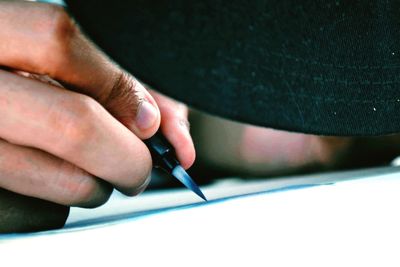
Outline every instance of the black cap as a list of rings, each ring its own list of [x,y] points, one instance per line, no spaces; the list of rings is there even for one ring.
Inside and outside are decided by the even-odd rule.
[[[232,0],[228,1],[214,0],[156,0],[114,1],[98,0],[66,0],[68,8],[82,28],[109,56],[139,79],[159,90],[196,108],[221,116],[249,123],[280,129],[326,135],[375,135],[399,132],[400,126],[400,28],[398,21],[400,14],[400,1],[360,0],[349,1],[333,0],[260,0],[254,1]]]

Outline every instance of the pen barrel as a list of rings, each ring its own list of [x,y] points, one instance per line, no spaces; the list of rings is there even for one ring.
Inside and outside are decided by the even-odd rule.
[[[151,153],[152,158],[154,167],[163,169],[169,173],[180,163],[176,159],[175,151],[166,139],[166,138],[161,135],[158,131],[154,136],[144,141],[148,148]]]

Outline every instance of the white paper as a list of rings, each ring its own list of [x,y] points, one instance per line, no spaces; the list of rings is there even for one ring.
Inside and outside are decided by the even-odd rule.
[[[91,228],[72,228],[68,231],[58,231],[46,234],[4,239],[0,241],[1,260],[11,260],[15,263],[28,265],[35,261],[40,262],[41,266],[70,266],[79,262],[78,266],[99,264],[117,266],[117,264],[133,266],[399,266],[400,218],[399,214],[400,192],[400,177],[397,173],[398,168],[367,171],[360,175],[368,178],[347,181],[331,184],[325,176],[304,178],[307,185],[319,179],[325,180],[326,185],[306,187],[299,189],[255,193],[257,189],[248,187],[245,196],[229,198],[204,204],[183,204],[183,206],[141,216],[134,216],[110,223],[103,223]],[[187,191],[165,192],[155,197],[171,199]],[[356,172],[339,176],[340,181],[352,177],[360,177]],[[237,188],[238,184],[233,183],[220,188]],[[206,188],[204,193],[212,195],[213,188]],[[260,182],[258,188],[267,187],[265,182]]]

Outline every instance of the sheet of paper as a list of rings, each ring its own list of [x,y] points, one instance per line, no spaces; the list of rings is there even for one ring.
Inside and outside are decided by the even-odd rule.
[[[160,212],[167,209],[194,205],[196,204],[201,205],[205,203],[190,191],[182,187],[183,188],[175,190],[153,191],[147,191],[138,197],[132,198],[126,197],[116,192],[114,192],[109,202],[101,207],[91,210],[79,208],[72,208],[67,222],[67,227],[81,227],[87,225],[99,224],[122,219],[126,217],[141,216],[144,214]],[[397,169],[391,168],[377,168],[373,169],[361,170],[346,172],[339,172],[301,176],[283,177],[276,179],[250,179],[228,178],[222,179],[214,184],[202,188],[209,200],[219,200],[228,198],[244,196],[244,195],[262,192],[269,192],[274,190],[291,189],[306,186],[332,183],[360,178],[373,177],[377,175],[383,175],[394,172]]]
[[[306,266],[399,266],[400,219],[398,206],[400,202],[400,181],[399,168],[391,168],[352,173],[323,175],[319,176],[295,178],[290,186],[284,181],[286,190],[275,190],[283,186],[269,187],[267,181],[244,183],[238,182],[207,188],[203,191],[213,200],[206,204],[193,198],[184,191],[149,193],[137,199],[137,203],[153,203],[150,211],[138,204],[131,213],[126,207],[127,214],[119,217],[119,211],[107,212],[100,216],[109,217],[106,221],[96,221],[94,215],[79,220],[80,209],[73,214],[67,229],[44,234],[10,236],[0,240],[2,260],[10,259],[19,264],[30,264],[39,254],[42,266],[61,262],[70,266],[79,258],[79,265],[88,264],[128,264],[144,266]],[[119,199],[121,205],[133,205],[132,200]],[[275,183],[283,183],[284,179],[271,181]],[[159,204],[163,200],[169,199],[169,203]],[[149,200],[151,193],[157,201]],[[338,179],[343,182],[331,183]],[[301,183],[294,183],[297,178]],[[362,179],[348,180],[357,177]],[[20,256],[23,250],[24,257]]]

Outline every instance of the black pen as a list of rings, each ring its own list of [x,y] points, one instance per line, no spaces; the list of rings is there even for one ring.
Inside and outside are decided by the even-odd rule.
[[[177,179],[184,185],[204,200],[207,201],[206,197],[204,195],[200,189],[180,164],[176,158],[175,151],[172,146],[160,132],[157,132],[154,136],[144,141],[151,153],[154,167],[162,169],[173,176]]]

